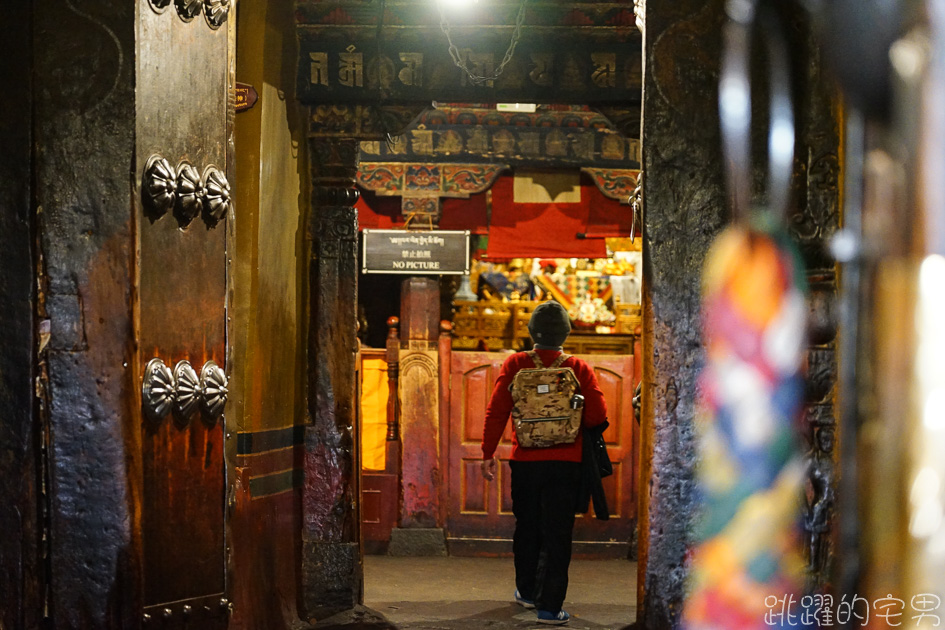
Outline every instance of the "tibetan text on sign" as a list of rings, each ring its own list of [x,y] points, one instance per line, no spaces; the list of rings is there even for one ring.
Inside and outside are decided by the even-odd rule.
[[[428,274],[465,274],[469,272],[469,231],[419,231],[363,229],[363,273],[388,273],[417,275]]]
[[[424,32],[425,38],[397,31],[382,41],[353,34],[343,38],[318,29],[300,32],[299,99],[306,104],[411,101],[499,102],[509,98],[519,102],[639,103],[642,63],[638,48],[618,38],[549,44],[548,39],[524,34],[507,68],[499,78],[476,85],[454,65],[437,31]],[[459,53],[473,74],[488,75],[496,70],[508,41],[506,33],[498,38],[485,30],[484,34],[468,36],[469,48],[460,48]]]

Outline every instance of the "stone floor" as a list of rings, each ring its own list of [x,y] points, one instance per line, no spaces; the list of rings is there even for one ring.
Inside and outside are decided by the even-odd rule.
[[[347,622],[345,627],[382,628],[405,630],[441,630],[482,629],[497,630],[549,627],[535,623],[535,613],[510,602],[514,589],[512,560],[507,558],[406,557],[366,556],[365,561],[365,610],[358,611],[356,620]],[[571,565],[569,590],[565,608],[572,616],[568,627],[578,630],[614,630],[627,628],[636,618],[636,564],[626,560],[574,560]]]

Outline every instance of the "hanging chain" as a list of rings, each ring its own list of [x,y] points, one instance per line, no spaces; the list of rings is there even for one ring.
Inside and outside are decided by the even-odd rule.
[[[443,10],[442,2],[438,2],[441,17],[440,26],[447,38],[449,45],[449,52],[455,65],[464,71],[473,84],[480,85],[497,79],[502,73],[512,58],[515,49],[519,41],[526,10],[526,0],[522,0],[509,46],[502,61],[491,76],[477,75],[470,71],[465,60],[451,38],[451,27]]]
[[[375,51],[377,60],[381,58],[383,31],[386,8],[386,0],[381,0],[379,6],[376,32],[375,37]],[[381,101],[373,107],[376,116],[384,135],[384,140],[389,151],[393,151],[395,143],[395,138],[388,129],[381,106]],[[379,64],[377,71],[380,76],[381,69]]]

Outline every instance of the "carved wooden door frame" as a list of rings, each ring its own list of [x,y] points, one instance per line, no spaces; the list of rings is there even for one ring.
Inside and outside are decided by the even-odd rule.
[[[528,9],[518,50],[502,79],[474,86],[452,63],[435,22],[431,24],[429,5],[421,1],[386,6],[383,16],[356,3],[327,4],[303,2],[296,14],[299,42],[298,99],[309,108],[308,151],[312,186],[310,212],[305,219],[309,267],[307,379],[309,387],[305,442],[301,608],[306,618],[320,618],[360,603],[363,577],[360,559],[357,448],[354,424],[356,385],[357,216],[356,211],[359,140],[381,141],[401,132],[432,100],[459,102],[593,102],[629,138],[637,135],[639,127],[641,48],[632,5],[590,4],[577,9],[589,27],[573,29],[574,6],[559,2],[546,2]],[[473,38],[506,34],[501,26],[464,28]],[[487,56],[471,55],[470,63],[488,65]],[[397,29],[384,29],[384,24],[397,22]],[[503,12],[513,5],[495,5]]]

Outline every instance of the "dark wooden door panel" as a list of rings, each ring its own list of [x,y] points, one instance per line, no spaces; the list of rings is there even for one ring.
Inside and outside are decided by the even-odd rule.
[[[158,421],[142,416],[141,421],[143,596],[144,609],[182,601],[201,600],[192,610],[202,612],[204,602],[212,602],[214,614],[220,615],[226,586],[225,533],[226,483],[223,418],[211,418],[199,411],[188,419],[172,414]],[[147,0],[139,0],[139,16],[137,69],[137,180],[139,188],[150,156],[161,155],[174,169],[187,160],[201,176],[210,165],[225,173],[227,165],[228,112],[229,28],[211,29],[201,15],[189,23],[179,19],[173,5],[160,14],[152,10]],[[158,357],[172,370],[179,361],[188,360],[198,375],[208,360],[226,368],[226,220],[216,223],[200,212],[189,222],[175,209],[159,215],[139,197],[138,222],[139,255],[138,310],[140,366]],[[183,623],[176,604],[168,627]]]
[[[451,409],[445,430],[449,435],[447,459],[449,497],[447,525],[451,554],[490,555],[509,552],[514,523],[511,504],[510,468],[507,461],[511,453],[511,422],[507,427],[496,453],[500,463],[496,483],[486,483],[480,473],[482,429],[488,401],[506,353],[453,352],[451,362]],[[592,364],[608,405],[610,426],[604,434],[610,458],[614,465],[614,475],[603,481],[612,518],[605,522],[594,519],[592,511],[578,517],[575,529],[575,553],[588,556],[625,554],[636,522],[636,480],[635,465],[637,432],[631,406],[634,381],[632,355],[584,355],[583,359]]]
[[[224,485],[221,430],[219,426],[211,428],[204,426],[198,417],[186,428],[177,427],[170,418],[156,430],[148,429],[145,434],[145,489],[144,502],[145,606],[222,593],[224,589],[223,533]]]

